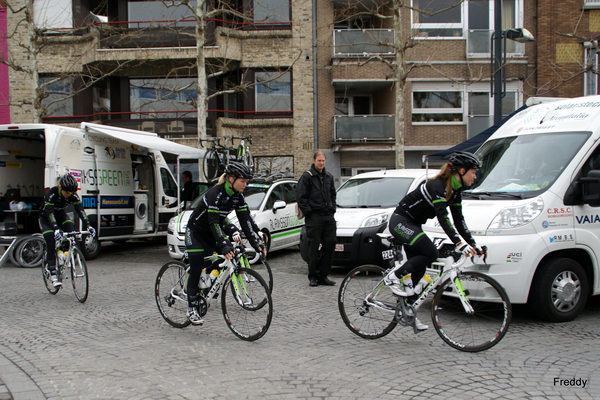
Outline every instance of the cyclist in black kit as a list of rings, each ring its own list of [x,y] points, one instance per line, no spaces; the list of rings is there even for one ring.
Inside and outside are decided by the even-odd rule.
[[[423,231],[421,226],[429,219],[436,217],[444,231],[460,252],[468,256],[474,256],[482,251],[477,250],[476,244],[465,223],[461,205],[462,197],[461,192],[465,186],[470,186],[476,178],[476,171],[481,165],[479,159],[473,154],[466,152],[455,152],[450,157],[448,163],[443,166],[440,173],[433,178],[405,196],[399,203],[389,221],[389,229],[391,234],[403,244],[408,260],[403,264],[393,269],[386,277],[384,281],[396,295],[406,297],[408,294],[402,289],[401,280],[403,276],[410,273],[412,282],[416,285],[424,275],[427,267],[439,257],[437,248]],[[424,330],[429,327],[417,320],[417,329]],[[447,210],[449,206],[456,229],[455,230],[449,218]],[[408,296],[409,300],[415,300],[419,295]]]
[[[260,230],[252,218],[242,193],[253,174],[247,165],[237,162],[230,162],[216,185],[207,191],[204,197],[190,217],[185,234],[185,242],[190,264],[190,273],[187,284],[188,306],[187,316],[193,325],[202,325],[203,321],[198,312],[199,298],[199,281],[202,268],[210,267],[210,262],[205,262],[203,257],[212,255],[215,250],[227,259],[232,259],[234,255],[233,248],[228,236],[235,241],[242,241],[241,237],[236,226],[230,223],[227,219],[228,214],[234,209],[243,231],[251,246],[256,250],[266,254],[263,246],[259,244],[254,235],[255,232],[261,240],[265,241],[266,237]]]
[[[73,204],[75,210],[79,216],[82,222],[82,226],[86,228],[92,237],[95,236],[95,230],[90,225],[83,207],[81,200],[77,194],[78,186],[76,179],[70,174],[66,173],[59,178],[58,185],[51,188],[44,194],[44,204],[40,213],[39,224],[42,234],[46,243],[47,251],[48,268],[50,272],[50,278],[54,287],[62,286],[62,284],[57,277],[56,270],[56,258],[55,241],[64,239],[63,232],[71,232],[76,230],[73,222],[65,211],[69,204]]]

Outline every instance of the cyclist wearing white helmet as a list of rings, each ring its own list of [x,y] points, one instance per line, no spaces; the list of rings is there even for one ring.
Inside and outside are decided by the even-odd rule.
[[[392,270],[385,278],[385,282],[396,295],[407,296],[407,292],[402,289],[401,280],[404,275],[410,273],[412,282],[416,284],[421,280],[428,266],[439,257],[437,248],[423,231],[422,226],[427,220],[436,217],[444,231],[460,252],[470,256],[480,253],[472,236],[464,220],[461,203],[462,199],[461,191],[467,186],[471,186],[476,177],[476,171],[481,165],[479,159],[473,154],[466,152],[455,152],[450,157],[449,162],[442,167],[440,173],[413,191],[407,194],[399,203],[389,221],[389,231],[397,240],[403,244],[407,257],[407,261],[399,267]],[[417,320],[417,326],[418,330],[424,330],[428,327]],[[449,206],[456,230],[449,218],[447,210]],[[409,300],[415,300],[419,295],[408,296]]]
[[[210,268],[210,262],[205,262],[203,257],[212,255],[215,250],[229,260],[234,257],[233,248],[228,236],[237,242],[242,240],[237,227],[228,221],[227,216],[234,209],[242,229],[251,246],[266,255],[263,246],[259,244],[253,233],[255,233],[263,240],[267,240],[252,218],[248,206],[242,193],[246,187],[249,180],[253,178],[253,173],[247,165],[237,162],[230,162],[226,167],[225,172],[219,179],[217,184],[208,190],[199,204],[190,216],[185,235],[185,243],[190,265],[190,273],[187,283],[188,307],[188,318],[193,325],[201,325],[203,321],[198,312],[199,300],[199,281],[202,268]]]
[[[58,279],[56,273],[56,259],[55,240],[63,240],[63,232],[71,232],[76,230],[73,222],[67,214],[66,209],[71,203],[79,216],[83,225],[88,231],[90,235],[95,236],[95,230],[90,225],[83,207],[81,200],[77,194],[78,186],[76,179],[70,174],[66,173],[59,178],[58,184],[47,191],[44,196],[44,204],[40,212],[39,225],[47,247],[47,252],[48,268],[50,272],[50,276],[53,286],[57,287],[63,285]]]

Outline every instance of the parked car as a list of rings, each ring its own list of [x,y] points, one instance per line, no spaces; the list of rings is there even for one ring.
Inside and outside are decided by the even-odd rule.
[[[290,178],[277,179],[269,178],[257,178],[249,183],[244,191],[244,195],[253,217],[259,228],[268,236],[267,253],[273,251],[298,245],[300,241],[300,233],[304,223],[304,219],[298,220],[295,213],[297,180]],[[185,251],[184,234],[190,216],[203,197],[203,193],[191,203],[188,208],[169,221],[167,239],[169,255],[176,259],[182,259]],[[229,217],[234,224],[239,225],[235,212],[232,212]]]
[[[386,267],[390,264],[382,259],[382,251],[386,249],[377,234],[386,230],[388,220],[400,200],[410,191],[414,190],[423,182],[437,174],[440,170],[410,169],[399,169],[364,173],[354,176],[344,183],[337,191],[337,209],[335,217],[337,223],[336,244],[333,261],[333,266],[356,266],[369,263]],[[302,258],[308,261],[308,247],[309,243],[303,228],[300,246]]]

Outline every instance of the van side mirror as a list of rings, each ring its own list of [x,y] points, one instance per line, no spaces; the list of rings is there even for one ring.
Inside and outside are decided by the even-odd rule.
[[[600,170],[592,170],[587,174],[589,176],[580,178],[583,188],[583,194],[582,198],[584,203],[593,206],[600,206]]]

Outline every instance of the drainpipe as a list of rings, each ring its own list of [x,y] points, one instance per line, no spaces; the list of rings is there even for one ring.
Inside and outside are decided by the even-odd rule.
[[[312,18],[313,40],[312,46],[313,66],[313,107],[314,139],[314,149],[313,154],[318,148],[318,110],[317,87],[317,21],[317,15],[316,8],[317,0],[312,0]]]

